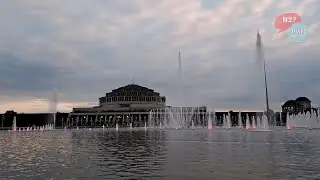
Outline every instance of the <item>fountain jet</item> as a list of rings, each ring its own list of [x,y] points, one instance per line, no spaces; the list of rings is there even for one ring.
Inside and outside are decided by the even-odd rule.
[[[261,36],[258,30],[257,33],[257,38],[256,45],[257,57],[259,61],[263,63],[264,80],[265,92],[266,108],[266,114],[268,122],[268,124],[270,120],[269,111],[270,113],[269,104],[268,92],[267,79],[266,68],[266,64],[263,51],[263,48]]]
[[[16,116],[14,116],[13,119],[12,131],[16,131],[17,129],[16,120]]]
[[[211,111],[209,111],[208,118],[208,130],[212,130],[213,127],[212,126]]]

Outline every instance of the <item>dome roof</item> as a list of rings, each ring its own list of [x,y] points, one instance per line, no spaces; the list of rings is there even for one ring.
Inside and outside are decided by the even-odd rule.
[[[299,97],[295,100],[297,101],[304,102],[311,102],[308,98],[304,97]]]
[[[283,105],[284,106],[291,106],[296,104],[296,101],[294,100],[290,100],[286,101]]]
[[[116,92],[118,92],[123,90],[128,91],[145,91],[154,92],[154,90],[148,88],[135,84],[130,84],[122,87],[120,87],[111,91]]]

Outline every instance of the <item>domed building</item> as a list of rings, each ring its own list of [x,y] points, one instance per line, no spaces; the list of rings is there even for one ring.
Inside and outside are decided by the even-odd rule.
[[[311,102],[308,98],[304,97],[299,97],[295,100],[289,100],[285,102],[282,106],[282,112],[288,113],[286,112],[293,113],[298,113],[302,111],[304,111],[308,109],[311,109]]]
[[[308,98],[304,97],[299,97],[295,100],[297,103],[298,105],[299,103],[300,109],[297,110],[303,110],[310,109],[311,107],[311,102]]]
[[[69,126],[71,121],[71,125],[75,124],[79,124],[84,125],[92,126],[92,124],[97,125],[115,126],[115,121],[126,126],[130,123],[134,123],[133,126],[141,126],[147,121],[148,117],[150,111],[154,109],[162,109],[166,107],[166,97],[159,95],[161,94],[153,90],[139,85],[134,84],[130,84],[125,86],[115,89],[110,92],[106,93],[105,96],[99,98],[99,106],[84,108],[73,108],[73,111],[69,115],[68,122]]]

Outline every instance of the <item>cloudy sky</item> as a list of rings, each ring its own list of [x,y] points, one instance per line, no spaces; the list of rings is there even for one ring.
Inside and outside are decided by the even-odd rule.
[[[309,97],[315,105],[320,104],[320,54],[319,49],[320,39],[319,28],[320,0],[171,0],[19,0],[5,0],[0,2],[0,113],[13,109],[19,112],[48,112],[48,101],[52,96],[54,88],[58,89],[59,99],[59,110],[68,112],[75,106],[91,106],[98,103],[98,97],[115,88],[132,83],[133,76],[134,83],[154,89],[167,97],[167,105],[187,104],[191,106],[204,105],[217,109],[256,109],[263,108],[263,91],[254,79],[255,45],[257,28],[262,33],[268,75],[271,107],[277,110],[284,101],[301,96]],[[305,42],[299,43],[289,40],[285,33],[278,33],[273,25],[275,18],[284,12],[298,12],[308,27],[308,38]],[[179,90],[178,81],[178,54],[180,50],[182,57],[183,90]]]

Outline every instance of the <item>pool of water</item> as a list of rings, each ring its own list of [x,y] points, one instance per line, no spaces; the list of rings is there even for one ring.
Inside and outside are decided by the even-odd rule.
[[[211,131],[198,129],[194,130],[121,130],[117,131],[97,129],[89,130],[82,129],[78,130],[59,130],[40,132],[14,132],[0,131],[0,179],[118,179],[161,179],[165,180],[200,179],[224,179],[228,180],[243,179],[320,179],[320,130],[302,130],[288,131],[284,129],[275,129],[270,132],[250,132],[238,130],[215,130]]]

